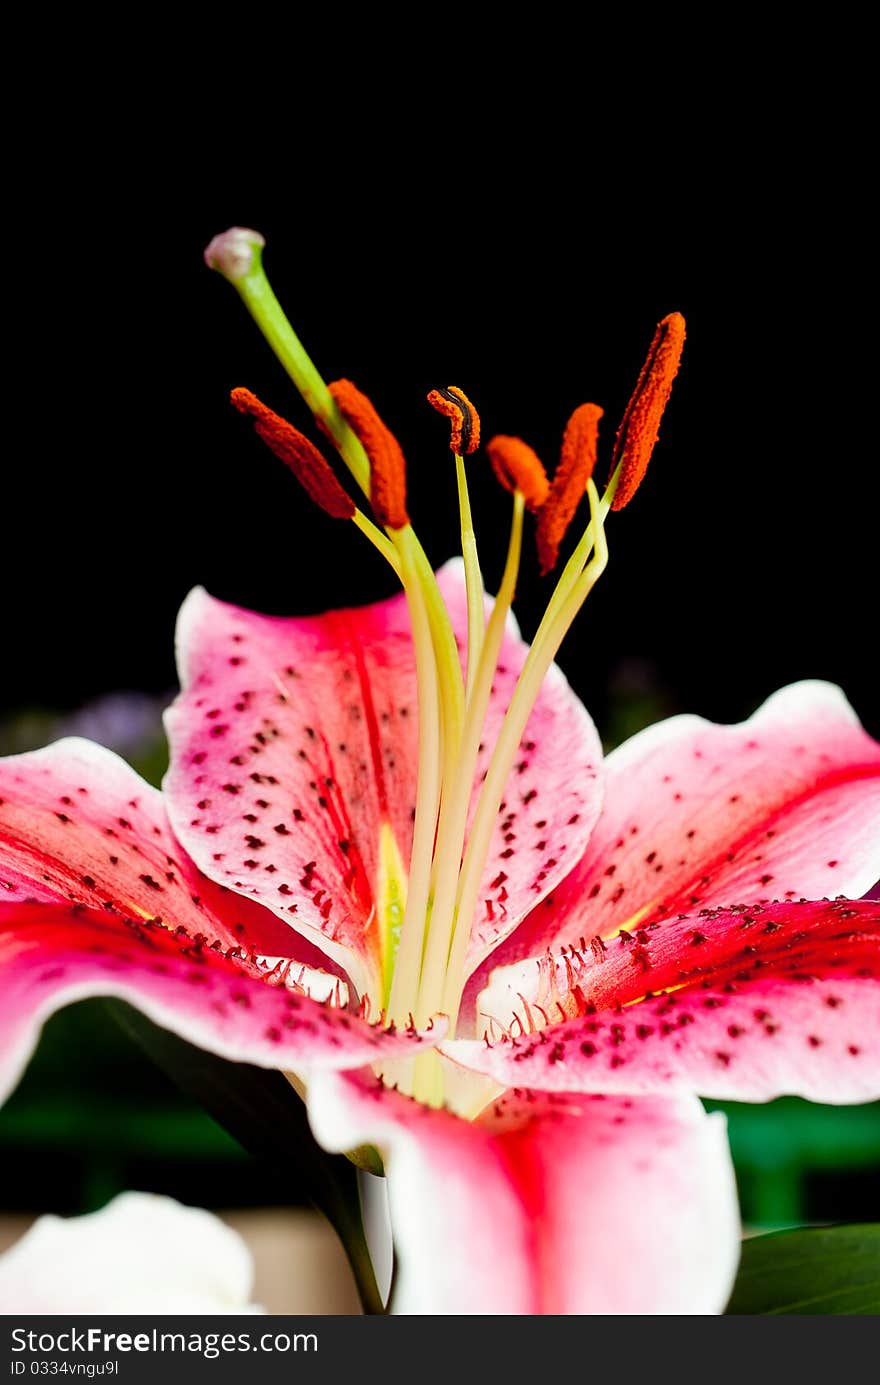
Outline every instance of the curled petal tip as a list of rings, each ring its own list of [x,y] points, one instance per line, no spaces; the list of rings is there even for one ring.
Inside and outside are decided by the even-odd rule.
[[[259,262],[259,253],[265,245],[265,239],[257,230],[241,227],[231,227],[211,240],[204,253],[205,262],[209,268],[216,270],[233,283],[245,278],[250,274]]]

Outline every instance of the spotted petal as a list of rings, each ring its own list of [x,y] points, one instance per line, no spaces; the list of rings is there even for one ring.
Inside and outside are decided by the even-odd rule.
[[[880,746],[865,733],[840,690],[822,682],[802,682],[775,693],[746,723],[722,727],[692,716],[676,717],[643,731],[610,755],[605,764],[605,801],[600,819],[578,866],[491,960],[498,965],[558,948],[581,935],[607,937],[621,927],[633,931],[642,920],[735,903],[864,894],[880,875]]]
[[[62,1006],[90,996],[114,996],[129,1002],[160,1026],[221,1057],[275,1069],[297,1069],[304,1063],[344,1067],[412,1053],[421,1040],[414,1034],[382,1031],[336,1005],[323,1003],[305,992],[306,986],[336,996],[337,979],[283,962],[275,967],[222,951],[149,919],[71,906],[34,903],[0,906],[0,972],[3,978],[3,1005],[0,1014],[0,1101],[13,1089],[35,1046],[44,1020]]]
[[[880,904],[843,900],[763,905],[714,910],[666,922],[648,921],[634,934],[624,933],[601,949],[568,949],[557,961],[522,963],[498,970],[478,1004],[495,1042],[456,1041],[443,1046],[452,1059],[503,1084],[527,1084],[551,1091],[697,1092],[706,1097],[761,1101],[788,1094],[833,1104],[880,1099]]]
[[[161,796],[115,755],[87,741],[71,739],[36,752],[0,761],[0,958],[4,1001],[0,1017],[0,1096],[13,1088],[35,1045],[44,1019],[61,1006],[89,995],[114,995],[129,1001],[161,1025],[222,1056],[268,1067],[294,1067],[302,1058],[354,1066],[378,1056],[390,1042],[392,1053],[411,1050],[407,1037],[380,1036],[369,1024],[322,1001],[350,999],[344,982],[313,963],[326,960],[270,912],[203,877],[176,842],[165,819]]]
[[[309,1085],[310,1118],[318,1141],[333,1151],[368,1142],[381,1149],[388,1178],[391,1219],[398,1259],[393,1311],[406,1314],[716,1313],[724,1309],[739,1255],[739,1231],[734,1183],[722,1118],[706,1116],[695,1099],[553,1097],[531,1092],[509,1094],[472,1123],[419,1104],[377,1084],[371,1076],[351,1074],[318,1076]]]
[[[85,739],[69,738],[37,751],[0,760],[0,903],[27,900],[74,903],[138,917],[161,918],[195,936],[264,954],[294,958],[313,967],[327,966],[326,958],[266,910],[203,877],[180,846],[168,826],[161,795],[112,752]]]
[[[407,604],[402,596],[370,606],[301,619],[266,617],[228,606],[196,590],[183,606],[177,632],[182,693],[166,718],[173,757],[165,785],[174,829],[201,869],[218,882],[265,905],[344,965],[361,992],[381,993],[382,960],[391,929],[381,879],[388,879],[389,863],[404,876],[410,859],[417,764],[417,705],[414,662]],[[599,745],[593,725],[558,671],[553,671],[530,720],[493,840],[476,921],[478,956],[495,944],[561,877],[582,852],[598,812]],[[525,650],[511,622],[502,650],[476,778],[484,771]],[[462,644],[468,620],[461,563],[444,567],[438,579]]]

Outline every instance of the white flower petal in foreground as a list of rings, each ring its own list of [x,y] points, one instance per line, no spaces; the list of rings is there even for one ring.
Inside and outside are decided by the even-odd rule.
[[[120,1195],[97,1213],[71,1218],[43,1215],[0,1260],[0,1313],[79,1314],[99,1313],[206,1314],[260,1313],[264,1310],[250,1302],[253,1280],[252,1256],[239,1236],[208,1211],[183,1206],[168,1197],[130,1192]]]

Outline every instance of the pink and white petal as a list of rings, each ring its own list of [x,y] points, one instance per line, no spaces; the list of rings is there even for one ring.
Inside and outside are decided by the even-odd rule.
[[[369,606],[305,618],[269,618],[226,605],[197,590],[184,603],[177,630],[182,692],[167,716],[172,762],[165,786],[173,828],[201,869],[215,880],[269,907],[345,966],[361,989],[375,995],[380,988],[382,929],[376,900],[383,828],[389,827],[405,865],[410,857],[417,768],[417,696],[408,609],[403,595]],[[598,771],[601,755],[595,730],[560,673],[554,671],[529,723],[486,866],[475,947],[484,953],[558,881],[583,850],[599,810]],[[510,623],[484,732],[477,779],[485,767],[526,648]],[[464,656],[466,601],[461,562],[450,563],[437,575]]]
[[[250,1252],[240,1237],[216,1217],[199,1208],[186,1207],[168,1197],[132,1192],[120,1194],[98,1212],[71,1218],[41,1216],[11,1249],[0,1257],[0,1314],[258,1314],[263,1310],[250,1303],[254,1273]]]
[[[404,862],[409,861],[415,788],[417,729],[415,681],[405,598],[303,619],[266,617],[216,601],[199,588],[189,595],[180,613],[176,640],[182,692],[166,716],[172,761],[164,786],[174,829],[201,869],[215,880],[269,908],[348,970],[361,992],[381,993],[381,929],[374,898],[383,826],[391,829]]]
[[[499,969],[479,1001],[491,1042],[457,1041],[442,1045],[447,1057],[504,1085],[524,1084],[550,1091],[696,1092],[710,1098],[760,1101],[791,1094],[826,1103],[853,1103],[880,1099],[880,903],[839,900],[706,911],[615,939],[598,956],[572,948],[557,960]],[[562,1014],[576,1017],[545,1025]]]
[[[605,801],[599,821],[579,864],[492,961],[497,965],[552,949],[580,935],[609,937],[621,926],[631,931],[644,919],[734,903],[863,894],[880,875],[880,745],[865,733],[841,691],[830,684],[808,680],[780,690],[743,724],[722,727],[692,716],[676,717],[641,732],[610,755],[605,764]]]
[[[507,1094],[473,1123],[427,1107],[380,1085],[371,1075],[322,1073],[309,1082],[308,1102],[313,1131],[323,1147],[339,1152],[367,1142],[381,1149],[385,1165],[398,1265],[393,1312],[407,1314],[705,1314],[722,1312],[730,1292],[739,1256],[739,1228],[735,1186],[722,1118],[707,1116],[694,1098],[556,1097],[530,1091]]]
[[[153,920],[85,909],[82,905],[32,904],[0,905],[0,973],[3,979],[3,1005],[0,1011],[0,1101],[14,1088],[36,1045],[43,1022],[59,1008],[90,996],[112,996],[127,1001],[160,1026],[221,1057],[272,1069],[295,1069],[304,1064],[349,1067],[413,1053],[423,1041],[418,1035],[380,1030],[347,1010],[311,998],[305,991],[312,981],[326,990],[326,978],[293,963],[271,969],[189,937],[182,928],[173,932]],[[431,1040],[443,1034],[440,1021]]]
[[[199,872],[171,832],[160,793],[140,778],[119,756],[97,744],[71,737],[34,752],[0,759],[0,902],[35,900],[80,904],[145,917],[159,917],[171,927],[183,926],[191,936],[202,935],[227,947],[242,946],[256,952],[295,958],[311,966],[326,965],[326,959],[269,911],[217,885]]]

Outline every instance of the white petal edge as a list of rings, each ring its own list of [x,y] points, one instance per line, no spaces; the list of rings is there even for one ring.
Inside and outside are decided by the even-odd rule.
[[[206,1210],[185,1206],[168,1197],[128,1191],[119,1195],[99,1211],[74,1218],[43,1215],[0,1260],[0,1313],[60,1314],[259,1314],[264,1310],[250,1302],[254,1270],[250,1253],[239,1235]]]

